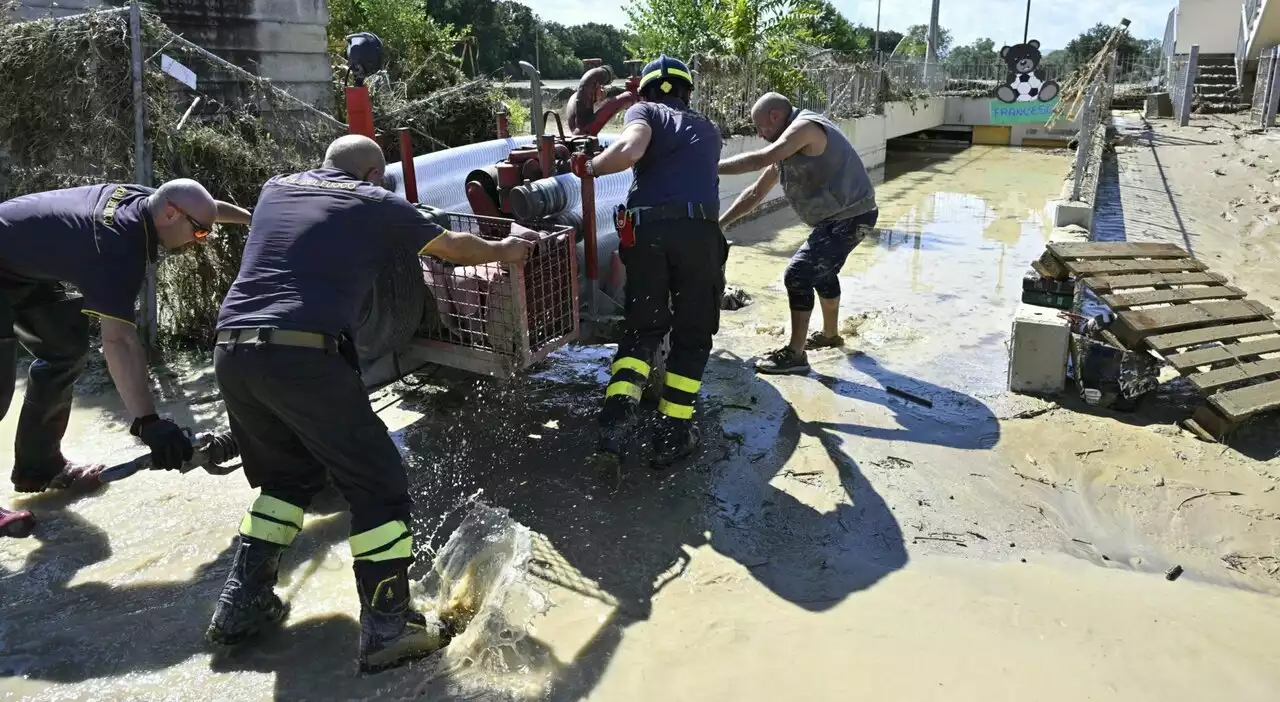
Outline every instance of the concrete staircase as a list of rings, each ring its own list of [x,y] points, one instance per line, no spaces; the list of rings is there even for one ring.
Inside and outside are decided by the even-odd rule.
[[[1230,113],[1248,110],[1250,106],[1248,101],[1237,84],[1234,56],[1227,54],[1200,54],[1199,59],[1199,67],[1195,83],[1195,97],[1192,110],[1200,114]]]

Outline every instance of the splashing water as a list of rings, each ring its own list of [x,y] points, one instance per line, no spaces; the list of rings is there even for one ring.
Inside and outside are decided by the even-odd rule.
[[[512,519],[507,510],[475,501],[469,512],[435,557],[433,568],[414,595],[424,609],[434,609],[460,632],[445,651],[439,667],[418,692],[425,693],[427,685],[444,680],[450,694],[468,698],[527,700],[545,697],[550,685],[550,671],[538,660],[540,647],[529,638],[532,620],[549,609],[549,598],[535,586],[527,571],[532,552],[531,530]]]

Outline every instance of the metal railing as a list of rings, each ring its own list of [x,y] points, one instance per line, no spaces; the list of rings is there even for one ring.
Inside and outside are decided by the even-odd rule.
[[[1245,71],[1247,64],[1248,45],[1251,32],[1252,15],[1248,5],[1242,5],[1237,38],[1237,43],[1234,56],[1234,63],[1237,86],[1243,86],[1245,77]]]
[[[1174,107],[1175,117],[1181,126],[1185,126],[1189,121],[1189,116],[1195,96],[1195,80],[1198,73],[1198,65],[1199,45],[1192,45],[1190,54],[1175,56],[1171,65],[1171,77],[1169,81],[1170,97]]]
[[[1080,127],[1077,143],[1072,183],[1072,200],[1092,202],[1095,197],[1113,98],[1115,93],[1117,70],[1114,52],[1107,60],[1102,69],[1094,73],[1091,81],[1084,89],[1084,94],[1079,114]]]
[[[1261,52],[1258,63],[1257,75],[1250,112],[1250,122],[1264,129],[1268,129],[1276,126],[1277,107],[1280,102],[1280,46],[1273,46]]]

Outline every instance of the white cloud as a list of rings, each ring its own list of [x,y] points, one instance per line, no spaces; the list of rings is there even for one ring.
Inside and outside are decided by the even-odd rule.
[[[1174,0],[1072,0],[1068,2],[1049,0],[1031,0],[1030,31],[1029,38],[1038,39],[1045,51],[1062,47],[1076,35],[1100,22],[1113,26],[1124,16],[1131,20],[1130,33],[1139,38],[1162,38],[1169,11],[1175,6]],[[997,45],[1018,43],[1022,39],[1026,5],[1025,0],[942,0],[940,4],[940,24],[951,31],[957,45],[967,44],[980,37],[992,38]],[[627,16],[617,1],[611,4],[594,0],[519,0],[544,19],[567,24],[598,22],[624,26]],[[928,23],[931,4],[929,0],[881,0],[881,28],[903,31],[910,25]],[[831,0],[853,22],[870,26],[876,25],[877,0]]]

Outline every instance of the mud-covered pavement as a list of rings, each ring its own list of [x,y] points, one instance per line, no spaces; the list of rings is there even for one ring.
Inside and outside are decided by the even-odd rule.
[[[724,315],[700,413],[706,441],[699,457],[668,473],[603,471],[589,460],[608,349],[573,348],[522,381],[496,384],[444,373],[372,398],[407,457],[417,502],[419,569],[429,595],[444,581],[450,603],[470,598],[480,614],[443,656],[377,677],[355,677],[356,604],[341,498],[326,494],[286,558],[280,590],[294,607],[287,627],[253,648],[216,653],[201,640],[240,517],[254,495],[240,476],[140,474],[78,501],[55,495],[21,499],[0,489],[0,502],[37,510],[42,526],[30,540],[0,540],[0,699],[538,699],[813,699],[1082,700],[1275,699],[1280,681],[1273,659],[1280,637],[1279,573],[1280,505],[1276,452],[1257,431],[1238,449],[1200,443],[1172,424],[1185,400],[1175,384],[1164,389],[1154,408],[1134,415],[1096,414],[1067,399],[1062,408],[1004,393],[1006,341],[1024,270],[1048,239],[1046,200],[1056,196],[1070,159],[1063,153],[977,147],[952,155],[894,154],[879,190],[881,233],[857,249],[842,273],[846,350],[811,353],[812,373],[804,377],[757,378],[747,361],[781,343],[786,304],[780,280],[787,258],[807,233],[786,210],[734,229],[728,279],[752,293],[756,303]],[[143,451],[128,436],[113,393],[81,395],[66,447],[72,457],[122,460]],[[182,422],[217,427],[220,408],[207,368],[176,368],[162,379],[175,401],[166,409]],[[445,577],[428,577],[431,556],[442,547]],[[1173,563],[1186,570],[1175,583],[1162,576]]]

